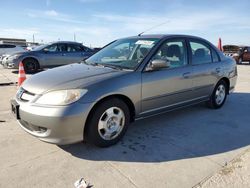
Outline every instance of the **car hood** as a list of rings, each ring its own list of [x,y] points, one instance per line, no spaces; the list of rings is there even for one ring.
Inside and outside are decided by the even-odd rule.
[[[24,56],[36,54],[40,52],[41,51],[37,51],[33,50],[35,51],[23,51],[14,53],[15,55]]]
[[[117,75],[122,74],[127,71],[121,71],[105,67],[97,67],[84,64],[72,64],[52,69],[42,72],[38,73],[34,75],[28,79],[23,83],[22,87],[29,92],[36,94],[41,94],[48,91],[53,90],[69,89],[78,88],[82,88],[86,87],[91,84],[98,82],[99,80],[103,80]]]

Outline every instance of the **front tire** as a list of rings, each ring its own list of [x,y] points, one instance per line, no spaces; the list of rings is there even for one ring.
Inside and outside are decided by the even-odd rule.
[[[211,96],[209,101],[207,103],[208,107],[215,109],[218,109],[222,107],[226,100],[228,91],[228,87],[229,87],[225,81],[224,80],[220,80],[222,81],[219,81],[214,89],[214,90]]]
[[[38,71],[39,65],[38,61],[34,59],[30,58],[26,58],[28,59],[23,60],[24,68],[25,72],[28,73],[36,73]]]
[[[86,141],[95,145],[99,147],[107,147],[116,144],[124,135],[127,129],[130,122],[130,114],[129,109],[125,102],[116,98],[114,98],[105,101],[99,104],[93,111],[90,115],[90,117],[87,122],[86,127],[85,135]]]

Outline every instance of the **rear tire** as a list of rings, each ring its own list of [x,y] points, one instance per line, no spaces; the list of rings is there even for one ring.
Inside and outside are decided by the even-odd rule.
[[[39,65],[38,61],[32,58],[28,58],[24,60],[23,61],[24,69],[26,73],[36,73],[38,71]]]
[[[86,125],[85,134],[86,141],[95,145],[99,147],[107,147],[116,144],[124,135],[127,129],[130,122],[130,114],[129,109],[125,102],[116,98],[114,98],[105,101],[101,103],[96,107],[95,108],[92,113],[91,113]]]
[[[222,107],[226,100],[228,92],[228,87],[229,87],[225,81],[224,80],[220,80],[215,87],[213,92],[211,96],[209,101],[207,103],[208,107],[215,109],[218,109]]]

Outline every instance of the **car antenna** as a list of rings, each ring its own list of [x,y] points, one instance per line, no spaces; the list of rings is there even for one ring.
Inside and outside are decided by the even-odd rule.
[[[169,20],[164,22],[163,22],[159,24],[155,25],[152,27],[151,27],[148,29],[138,34],[138,36],[140,36],[146,32],[158,27],[165,24],[169,22]]]

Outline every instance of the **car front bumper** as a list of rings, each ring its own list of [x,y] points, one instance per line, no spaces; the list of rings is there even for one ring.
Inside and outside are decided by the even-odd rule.
[[[19,62],[18,59],[11,59],[5,58],[2,60],[2,64],[5,68],[18,69]]]
[[[92,103],[88,103],[84,104],[77,102],[67,106],[61,106],[53,107],[41,106],[33,105],[30,103],[21,102],[17,100],[13,100],[18,106],[18,122],[23,129],[27,132],[43,141],[59,145],[75,143],[83,140],[84,130],[85,123],[92,106]]]

